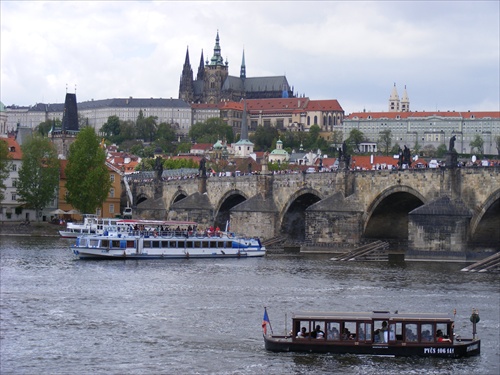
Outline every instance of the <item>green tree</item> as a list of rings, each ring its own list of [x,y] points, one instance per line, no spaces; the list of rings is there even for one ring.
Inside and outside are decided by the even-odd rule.
[[[35,210],[37,221],[39,218],[39,213],[54,199],[59,181],[59,162],[56,148],[48,139],[36,134],[24,142],[21,148],[23,153],[22,160],[22,164],[19,170],[19,176],[17,184],[17,190],[20,200],[24,202],[26,207]]]
[[[126,121],[120,121],[120,142],[118,143],[121,143],[128,140],[136,140],[137,136],[136,128],[134,122],[130,120]]]
[[[254,149],[258,151],[270,151],[274,139],[277,139],[279,136],[278,130],[274,127],[270,126],[258,126],[255,132],[250,138],[254,145]]]
[[[5,181],[8,176],[10,172],[10,157],[9,152],[8,145],[5,141],[0,139],[0,201],[4,199],[4,192],[6,188]]]
[[[476,134],[475,138],[469,144],[471,148],[471,153],[474,153],[475,149],[481,155],[485,154],[484,153],[484,141],[480,135],[478,134]]]
[[[193,125],[189,131],[189,137],[193,140],[198,143],[208,143],[215,144],[219,140],[225,139],[228,143],[232,143],[234,139],[233,131],[231,127],[225,123],[222,119],[218,118],[211,118],[202,123],[197,123]]]
[[[160,147],[164,152],[168,152],[173,153],[175,149],[176,134],[174,130],[171,125],[163,122],[158,125],[158,129],[156,135],[155,146]]]
[[[117,139],[120,134],[120,120],[118,116],[114,115],[110,116],[109,116],[106,123],[104,123],[100,130],[100,132],[104,133],[107,139],[108,139],[113,142]]]
[[[67,191],[67,202],[83,213],[95,213],[97,208],[99,208],[107,198],[111,185],[111,181],[109,176],[109,172],[105,164],[106,157],[105,152],[100,146],[99,139],[93,128],[87,127],[80,131],[74,143],[70,146],[68,162],[65,171],[67,179],[66,185]]]
[[[54,125],[54,128],[61,128],[62,124],[60,119],[50,120],[50,119],[43,122],[42,122],[35,128],[35,132],[39,134],[44,137],[48,135],[49,132],[52,128]]]
[[[347,140],[347,143],[354,146],[359,153],[360,151],[360,145],[365,139],[364,133],[357,129],[352,129],[349,134],[349,136]]]
[[[437,148],[436,152],[436,156],[439,158],[441,158],[445,156],[448,150],[445,144],[440,144]]]
[[[380,147],[384,154],[384,155],[388,156],[391,148],[392,140],[392,131],[389,129],[385,129],[379,133],[380,137],[378,141],[379,142],[381,147]]]

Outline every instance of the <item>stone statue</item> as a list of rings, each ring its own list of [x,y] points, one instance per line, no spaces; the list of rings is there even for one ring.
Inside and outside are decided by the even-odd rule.
[[[338,149],[338,160],[341,161],[342,159],[342,149],[340,146]]]
[[[206,177],[206,160],[204,157],[200,160],[199,171],[201,171],[201,177]]]
[[[345,140],[342,145],[342,154],[345,161],[348,156],[347,151],[347,146]]]
[[[155,160],[155,164],[154,169],[156,170],[157,174],[157,179],[160,180],[162,179],[163,170],[163,166],[162,159],[160,156],[157,156]]]
[[[456,138],[456,137],[454,134],[453,137],[450,138],[449,146],[449,150],[450,152],[454,150],[454,146]]]

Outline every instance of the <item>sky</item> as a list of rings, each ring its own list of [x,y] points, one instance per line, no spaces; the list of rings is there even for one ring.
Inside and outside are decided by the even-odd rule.
[[[0,5],[1,28],[0,41],[1,74],[0,99],[5,105],[29,106],[38,103],[63,103],[66,92],[76,93],[78,102],[111,98],[178,98],[179,84],[187,48],[193,71],[196,76],[202,49],[206,60],[212,56],[217,32],[219,32],[222,57],[229,62],[229,74],[238,77],[244,50],[247,77],[279,76],[285,75],[295,94],[315,100],[336,98],[347,114],[360,111],[387,111],[389,97],[395,83],[401,98],[406,85],[412,111],[500,111],[500,1],[176,1],[19,1],[1,0]]]

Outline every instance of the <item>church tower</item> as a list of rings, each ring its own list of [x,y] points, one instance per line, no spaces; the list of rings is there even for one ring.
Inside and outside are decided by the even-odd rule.
[[[243,80],[245,80],[246,76],[246,71],[245,58],[245,54],[243,50],[242,62],[240,72],[240,78]]]
[[[400,110],[400,101],[398,93],[396,88],[396,84],[394,82],[394,86],[391,93],[389,100],[389,112],[399,112]]]
[[[222,87],[228,75],[228,61],[225,62],[221,55],[221,50],[219,42],[219,34],[217,30],[215,47],[214,48],[214,53],[210,61],[207,61],[205,68],[203,100],[206,103],[214,104],[219,103],[221,99]]]
[[[410,110],[410,103],[406,88],[406,84],[405,86],[403,95],[401,99],[401,112],[409,112]]]
[[[183,100],[189,103],[193,102],[194,98],[194,88],[193,73],[190,62],[189,57],[189,52],[187,48],[185,60],[180,80],[179,93],[179,99]]]

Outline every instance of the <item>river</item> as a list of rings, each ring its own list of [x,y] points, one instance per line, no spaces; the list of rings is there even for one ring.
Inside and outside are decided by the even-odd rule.
[[[296,254],[277,254],[255,259],[195,260],[154,260],[84,261],[75,259],[67,248],[71,241],[57,238],[0,237],[0,294],[1,300],[0,373],[5,374],[318,374],[331,373],[354,374],[500,374],[500,295],[498,274],[460,272],[464,264],[429,262],[408,263],[364,262],[334,262],[327,256],[303,256]],[[472,307],[479,309],[478,334],[482,340],[482,353],[478,357],[463,359],[396,358],[367,356],[272,353],[264,350],[261,326],[264,306],[266,305],[274,332],[285,332],[285,318],[295,311],[316,310],[359,311],[391,309],[406,312],[457,312],[456,331],[470,337],[472,329],[469,320]]]

